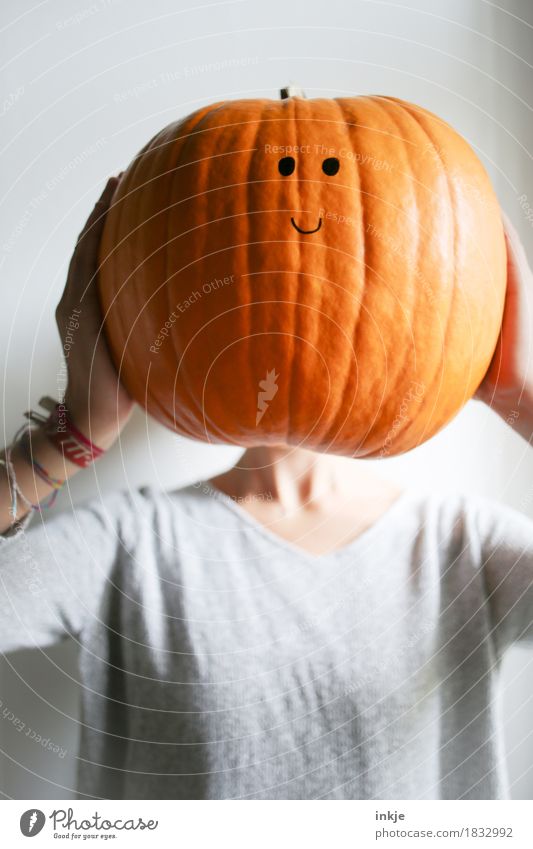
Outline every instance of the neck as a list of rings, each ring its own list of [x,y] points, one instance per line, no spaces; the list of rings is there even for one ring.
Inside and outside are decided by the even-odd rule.
[[[260,495],[270,501],[278,502],[284,510],[293,510],[339,491],[346,477],[346,464],[351,461],[331,455],[321,454],[303,449],[283,446],[258,446],[246,450],[235,466],[230,470],[216,479],[217,485],[230,495],[245,499],[248,495]]]

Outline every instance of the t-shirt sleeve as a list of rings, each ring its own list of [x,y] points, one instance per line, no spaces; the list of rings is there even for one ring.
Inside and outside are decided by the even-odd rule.
[[[79,636],[89,613],[118,559],[136,546],[136,492],[121,491],[75,506],[71,511],[58,514],[44,523],[39,514],[29,514],[0,537],[0,652],[4,653],[24,648],[46,647],[68,636]]]
[[[509,507],[479,498],[475,503],[475,523],[479,536],[479,551],[484,574],[487,597],[490,612],[493,640],[499,654],[503,653],[508,646],[519,641],[533,647],[533,521],[525,515]]]

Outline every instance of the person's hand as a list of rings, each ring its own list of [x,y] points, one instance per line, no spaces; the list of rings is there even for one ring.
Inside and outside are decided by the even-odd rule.
[[[518,233],[506,215],[502,213],[507,249],[507,288],[501,332],[491,364],[475,396],[487,404],[505,420],[529,440],[533,434],[533,274]]]
[[[98,250],[107,212],[120,176],[111,177],[79,236],[69,267],[66,285],[55,314],[67,365],[68,380],[64,401],[68,414],[77,427],[99,447],[107,448],[116,438],[130,416],[134,403],[120,382],[119,377],[111,358],[104,335],[102,323],[103,319],[97,293]]]

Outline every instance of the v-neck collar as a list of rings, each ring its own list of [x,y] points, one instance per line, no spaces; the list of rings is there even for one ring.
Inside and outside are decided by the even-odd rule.
[[[349,554],[353,556],[359,548],[365,548],[375,535],[383,531],[383,527],[400,511],[413,494],[412,490],[405,488],[386,510],[369,526],[349,542],[324,554],[316,555],[276,533],[243,508],[233,499],[207,481],[202,480],[190,485],[186,488],[213,502],[217,502],[231,511],[238,517],[242,524],[246,525],[283,551],[290,553],[298,557],[314,563],[319,563],[339,558]]]

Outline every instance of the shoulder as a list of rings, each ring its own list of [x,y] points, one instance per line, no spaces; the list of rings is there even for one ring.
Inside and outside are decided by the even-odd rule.
[[[461,551],[467,551],[473,559],[478,560],[499,547],[506,548],[528,547],[533,550],[533,519],[518,509],[492,498],[476,494],[469,494],[453,490],[436,491],[417,490],[406,492],[409,496],[406,502],[411,505],[414,519],[422,534],[444,551],[457,554]]]
[[[160,544],[167,542],[176,543],[185,536],[190,540],[197,536],[202,537],[210,525],[220,525],[218,514],[219,506],[215,499],[207,497],[205,492],[200,488],[200,484],[192,483],[170,490],[148,484],[126,493],[115,493],[114,503],[123,513],[125,520],[134,521],[138,537],[156,536]]]

